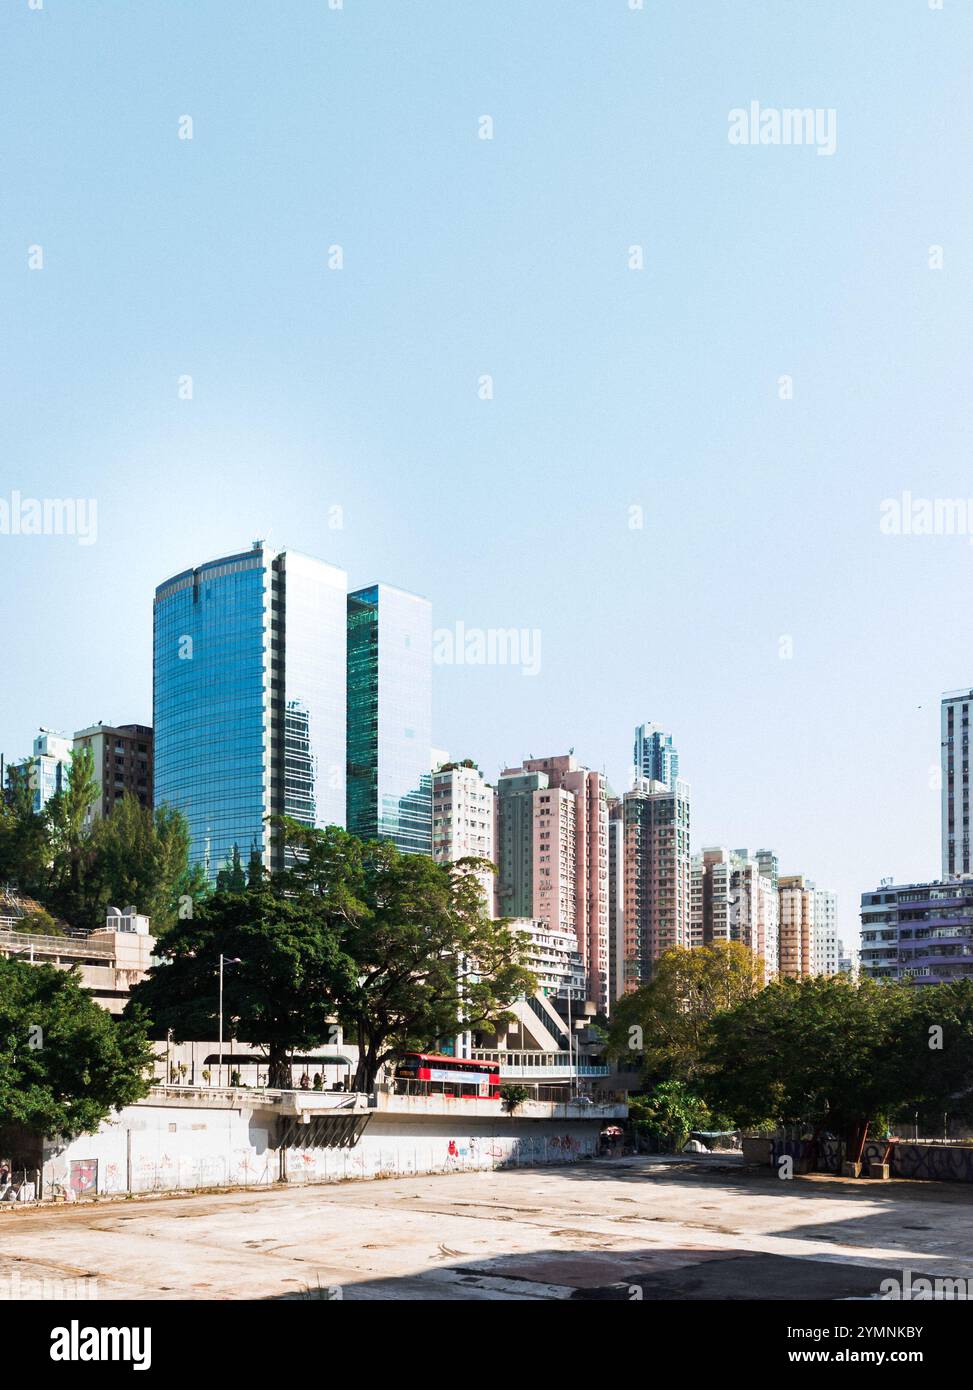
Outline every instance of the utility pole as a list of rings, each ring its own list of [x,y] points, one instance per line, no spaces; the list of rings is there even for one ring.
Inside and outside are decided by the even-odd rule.
[[[219,1041],[218,1046],[218,1085],[222,1085],[223,1045],[223,975],[224,957],[222,952],[219,956],[219,992],[218,1015],[219,1019],[218,1026]]]
[[[223,1050],[223,998],[224,964],[225,959],[228,963],[240,963],[240,958],[227,958],[221,953],[219,957],[219,1004],[218,1008],[219,1018],[218,1074],[218,1084],[222,1084]]]

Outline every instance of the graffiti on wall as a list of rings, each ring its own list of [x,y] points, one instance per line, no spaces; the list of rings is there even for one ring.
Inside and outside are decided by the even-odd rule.
[[[943,1144],[896,1143],[892,1145],[890,1159],[891,1176],[911,1179],[958,1182],[973,1182],[973,1147]],[[881,1162],[885,1152],[885,1143],[868,1143],[864,1156],[866,1162]]]
[[[77,1195],[89,1194],[97,1191],[98,1179],[98,1161],[89,1159],[70,1161],[70,1169],[69,1184],[71,1191]]]
[[[961,1182],[973,1182],[973,1146],[895,1141],[889,1147],[885,1140],[871,1140],[866,1143],[862,1156],[863,1164],[889,1162],[890,1176],[904,1179]],[[838,1140],[828,1138],[818,1141],[816,1145],[810,1140],[799,1141],[775,1139],[771,1146],[771,1166],[777,1168],[782,1156],[794,1158],[794,1172],[816,1171],[838,1174],[841,1164],[841,1146]]]
[[[591,1135],[564,1132],[520,1135],[429,1135],[413,1141],[396,1137],[349,1151],[346,1147],[289,1149],[286,1179],[297,1185],[453,1172],[488,1172],[504,1168],[568,1162],[596,1152],[597,1136],[593,1129]],[[127,1157],[116,1148],[99,1158],[78,1146],[79,1159],[66,1152],[53,1161],[47,1179],[75,1187],[76,1195],[197,1190],[206,1188],[270,1186],[279,1179],[280,1161],[277,1151],[243,1143],[222,1152],[193,1153],[179,1150],[168,1135],[155,1147],[148,1136],[133,1144]]]

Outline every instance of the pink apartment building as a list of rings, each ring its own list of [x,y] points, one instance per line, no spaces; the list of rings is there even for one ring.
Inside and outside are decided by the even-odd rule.
[[[547,924],[552,930],[574,932],[587,978],[588,999],[601,1011],[610,1008],[609,979],[608,856],[607,782],[602,774],[579,766],[573,754],[526,760],[521,768],[504,771],[503,778],[523,778],[532,774],[537,785],[527,790],[531,802],[530,815],[517,820],[516,844],[508,838],[508,858],[515,858],[526,849],[522,839],[530,835],[530,883],[525,887],[531,898],[531,914],[537,922]]]
[[[691,901],[691,866],[689,846],[690,797],[688,784],[677,780],[671,788],[656,780],[639,779],[634,789],[623,796],[623,868],[622,987],[625,992],[636,990],[651,979],[655,961],[668,949],[692,946]]]

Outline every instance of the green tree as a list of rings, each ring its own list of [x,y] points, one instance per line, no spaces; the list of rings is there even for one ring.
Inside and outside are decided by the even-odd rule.
[[[91,926],[94,851],[88,814],[99,794],[99,785],[94,777],[93,755],[89,747],[72,749],[65,786],[46,803],[44,814],[47,825],[50,870],[47,883],[38,895],[45,906],[74,925]]]
[[[660,1083],[643,1095],[631,1095],[629,1103],[629,1120],[637,1132],[652,1138],[660,1148],[675,1152],[681,1151],[692,1131],[718,1127],[701,1095],[682,1081],[668,1080]]]
[[[635,1053],[643,1055],[648,1079],[673,1079],[691,1082],[699,1076],[703,1055],[711,1039],[713,1021],[719,1013],[757,994],[763,985],[764,973],[763,961],[741,943],[717,943],[697,949],[675,948],[664,953],[656,963],[651,983],[620,999],[613,1010],[609,1027],[609,1054],[618,1057]]]
[[[91,821],[88,813],[98,794],[90,749],[73,750],[65,787],[49,800],[42,813],[33,812],[30,762],[11,769],[5,794],[0,803],[0,883],[12,882],[23,895],[33,897],[49,912],[75,926],[90,930],[104,926],[106,907],[133,904],[150,917],[157,937],[176,919],[187,902],[195,907],[210,889],[201,868],[189,866],[190,833],[183,813],[164,805],[153,812],[128,793],[117,802],[108,816]]]
[[[129,1007],[143,1009],[150,1019],[153,1036],[163,1036],[170,1028],[176,1041],[218,1038],[219,956],[224,955],[224,1040],[231,1036],[264,1050],[268,1063],[268,1084],[274,1087],[291,1086],[290,1057],[294,1051],[316,1047],[329,1039],[335,1017],[333,999],[352,982],[353,966],[343,954],[337,936],[313,902],[280,891],[270,883],[239,893],[219,891],[203,902],[192,918],[177,920],[156,948],[161,961],[132,989]]]
[[[40,896],[48,886],[51,855],[47,817],[33,811],[33,790],[31,784],[31,765],[30,761],[8,768],[7,785],[0,800],[0,884],[11,883],[30,896]]]
[[[905,985],[855,981],[845,976],[781,980],[713,1019],[711,1041],[705,1057],[701,1090],[713,1107],[732,1116],[740,1127],[770,1123],[807,1127],[816,1138],[827,1129],[842,1139],[849,1159],[859,1160],[871,1125],[879,1116],[898,1112],[908,1102],[915,1083],[903,1072],[902,1043],[917,1003],[916,991]]]
[[[336,1019],[352,1032],[360,1048],[356,1088],[371,1091],[381,1065],[402,1051],[429,1050],[461,1031],[506,1020],[510,1003],[537,985],[533,975],[520,964],[523,942],[506,924],[487,917],[474,871],[480,860],[444,867],[421,855],[402,855],[390,843],[364,843],[336,826],[319,831],[285,820],[275,829],[287,843],[290,867],[242,892],[216,892],[190,920],[178,921],[160,943],[161,964],[132,992],[133,1004],[144,1007],[159,1032],[171,1028],[176,1039],[216,1036],[218,955],[240,960],[225,971],[224,1013],[233,1036],[267,1050],[270,1085],[289,1085],[290,1054],[325,1042]]]
[[[505,1110],[511,1114],[515,1113],[519,1106],[530,1097],[530,1091],[528,1087],[521,1085],[508,1083],[500,1086],[499,1091],[500,1098]]]
[[[470,859],[443,866],[423,855],[402,854],[389,842],[364,843],[334,826],[319,832],[286,820],[281,829],[294,861],[283,878],[287,891],[315,899],[325,920],[338,932],[343,952],[354,962],[354,970],[342,983],[334,999],[340,1019],[356,1039],[360,1050],[355,1089],[371,1091],[381,1065],[403,1052],[428,1051],[465,1030],[496,1025],[509,1019],[509,1006],[524,993],[533,993],[537,979],[522,965],[524,944],[505,920],[491,920],[485,909],[475,871],[483,867],[482,860]]]
[[[34,1136],[65,1137],[94,1131],[112,1110],[145,1096],[150,1086],[152,1055],[143,1020],[134,1012],[124,1020],[116,1020],[89,997],[78,982],[77,973],[15,959],[0,959],[0,1129],[23,1130]]]
[[[935,986],[914,987],[912,1007],[903,1017],[898,1044],[898,1069],[903,1095],[902,1107],[894,1119],[910,1123],[915,1119],[928,1131],[940,1133],[946,1113],[956,1120],[973,1120],[973,980],[964,979]]]
[[[128,794],[117,802],[109,815],[96,822],[91,833],[93,856],[89,869],[87,920],[89,926],[102,925],[108,904],[122,907],[132,903],[150,917],[153,934],[160,937],[178,920],[181,901],[191,901],[194,912],[210,889],[201,868],[189,869],[190,834],[186,817],[166,804],[153,810],[142,806],[134,795]]]

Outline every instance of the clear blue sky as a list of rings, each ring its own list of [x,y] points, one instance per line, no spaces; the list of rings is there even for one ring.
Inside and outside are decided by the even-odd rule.
[[[37,727],[151,719],[151,597],[156,582],[262,535],[345,566],[355,587],[381,578],[431,597],[436,625],[540,628],[544,666],[535,679],[508,668],[436,668],[435,743],[486,768],[571,747],[623,787],[635,723],[655,719],[673,730],[694,796],[694,844],[773,845],[786,871],[804,871],[839,892],[842,935],[854,937],[858,894],[884,874],[916,879],[938,872],[938,694],[973,681],[972,548],[966,538],[882,536],[878,508],[886,496],[970,497],[973,5],[951,0],[937,13],[923,0],[648,0],[640,12],[623,0],[344,0],[113,0],[5,0],[0,21],[1,494],[98,499],[98,541],[0,535],[0,749],[21,756]],[[728,111],[750,104],[837,109],[838,151],[729,145]],[[631,244],[645,246],[645,271],[626,268]],[[45,269],[27,271],[27,247],[43,245]],[[778,400],[777,377],[793,375],[795,400]],[[945,270],[927,269],[929,245],[944,246]],[[481,374],[495,377],[495,400],[477,399]],[[194,400],[177,399],[179,375],[193,375]],[[344,271],[326,268],[333,243],[344,247]],[[482,114],[496,123],[492,142],[476,138]],[[177,139],[179,117],[189,114],[195,139]],[[328,529],[332,506],[343,507],[344,529]]]

